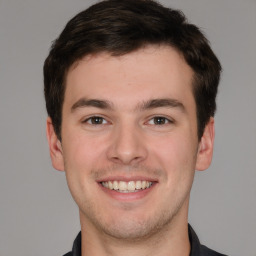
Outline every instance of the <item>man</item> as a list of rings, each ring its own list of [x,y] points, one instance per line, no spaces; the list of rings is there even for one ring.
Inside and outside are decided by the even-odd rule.
[[[52,162],[55,169],[65,171],[70,191],[79,208],[81,227],[81,232],[75,240],[72,251],[65,255],[95,255],[99,256],[112,255],[157,255],[161,256],[174,255],[222,255],[201,245],[188,220],[189,197],[195,170],[206,170],[211,163],[214,139],[214,114],[216,106],[215,100],[220,76],[221,65],[208,44],[207,40],[197,27],[187,22],[181,12],[166,8],[151,0],[111,0],[101,2],[80,13],[69,21],[62,33],[54,43],[44,65],[44,76],[46,105],[49,116],[47,120],[47,134]]]

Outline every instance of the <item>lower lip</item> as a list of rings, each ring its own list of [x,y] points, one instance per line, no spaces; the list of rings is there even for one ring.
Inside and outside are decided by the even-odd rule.
[[[101,183],[99,183],[100,188],[108,195],[113,198],[120,201],[132,201],[139,200],[147,196],[154,188],[156,184],[157,183],[153,183],[150,187],[146,189],[142,189],[135,192],[131,192],[123,193],[103,187]]]

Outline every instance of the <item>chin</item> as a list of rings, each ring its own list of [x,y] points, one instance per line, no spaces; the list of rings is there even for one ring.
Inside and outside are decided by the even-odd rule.
[[[163,212],[159,215],[155,215],[150,217],[148,216],[140,216],[140,218],[137,216],[130,216],[128,217],[123,215],[123,217],[117,216],[114,218],[103,221],[101,220],[100,222],[95,220],[98,229],[103,231],[107,235],[113,238],[118,239],[125,240],[133,242],[143,240],[151,237],[155,234],[167,230],[175,215],[176,214],[169,211],[164,213]]]

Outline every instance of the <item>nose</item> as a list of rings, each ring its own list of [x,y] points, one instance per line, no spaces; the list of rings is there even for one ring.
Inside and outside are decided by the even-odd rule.
[[[109,160],[113,162],[118,164],[129,165],[133,165],[141,162],[147,158],[148,153],[147,151],[145,138],[143,136],[141,129],[135,125],[128,125],[122,124],[115,128],[111,137],[111,142],[107,152],[107,156]]]

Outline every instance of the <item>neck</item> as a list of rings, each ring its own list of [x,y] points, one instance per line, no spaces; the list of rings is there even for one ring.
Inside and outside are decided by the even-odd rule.
[[[188,256],[190,252],[190,245],[188,232],[187,213],[183,214],[181,210],[180,214],[177,214],[165,228],[147,237],[140,238],[140,239],[126,240],[113,237],[98,230],[94,226],[91,222],[87,222],[80,213],[81,226],[82,230],[82,256],[89,256],[93,255],[102,256],[126,256],[130,255],[137,256],[168,256],[172,255],[179,256]]]

